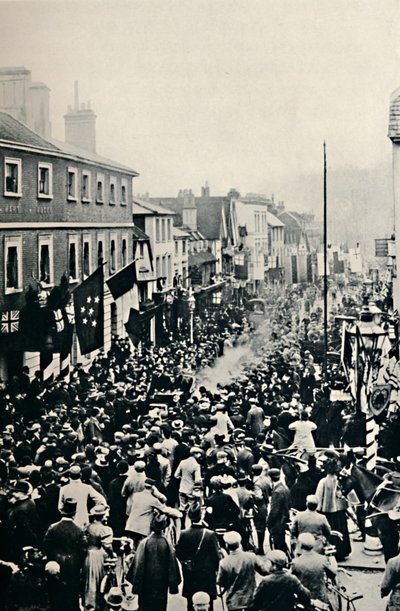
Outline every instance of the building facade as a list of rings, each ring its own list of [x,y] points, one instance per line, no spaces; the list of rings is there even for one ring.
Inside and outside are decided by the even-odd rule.
[[[173,288],[174,268],[175,242],[173,232],[173,221],[175,213],[162,205],[136,198],[133,199],[133,223],[149,237],[153,255],[155,267],[155,272],[157,284],[156,288],[156,292],[169,291]]]
[[[237,221],[240,228],[241,242],[247,260],[248,268],[248,276],[247,285],[253,292],[258,293],[263,290],[265,279],[265,272],[268,261],[269,248],[267,215],[268,211],[267,205],[262,201],[253,200],[246,201],[236,200],[236,209]]]
[[[65,275],[71,292],[100,265],[104,266],[105,280],[133,260],[134,236],[132,230],[132,181],[138,174],[133,170],[92,153],[45,140],[8,114],[0,112],[0,226],[1,234],[0,263],[2,271],[0,278],[0,310],[5,319],[11,311],[17,313],[23,308],[28,287],[49,292]],[[37,352],[29,353],[13,350],[13,333],[4,326],[0,335],[0,375],[6,378],[24,363],[32,370],[39,369],[41,354]],[[124,320],[105,285],[104,298],[104,348],[110,345],[112,333],[124,334]],[[72,357],[81,360],[78,342],[74,339]],[[57,374],[57,364],[53,373]]]

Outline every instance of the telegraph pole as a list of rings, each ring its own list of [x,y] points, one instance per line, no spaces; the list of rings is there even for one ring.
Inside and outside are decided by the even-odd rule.
[[[327,363],[328,341],[328,273],[327,250],[327,172],[326,149],[326,144],[324,140],[323,146],[324,166],[323,197],[323,236],[324,258],[324,350],[323,371],[325,384],[327,382]]]

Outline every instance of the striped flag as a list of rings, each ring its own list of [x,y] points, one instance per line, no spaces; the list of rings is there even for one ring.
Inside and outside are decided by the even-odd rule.
[[[70,373],[71,357],[70,353],[61,353],[60,356],[60,377],[62,377],[65,381],[69,381],[70,379]]]

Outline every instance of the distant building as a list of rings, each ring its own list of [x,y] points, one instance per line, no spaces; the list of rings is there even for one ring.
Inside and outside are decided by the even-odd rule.
[[[278,214],[278,218],[284,223],[284,245],[285,257],[284,264],[286,280],[287,284],[307,283],[312,282],[316,274],[316,252],[310,248],[309,240],[306,230],[306,224],[307,220],[305,215],[293,211],[289,211],[283,210]]]
[[[196,197],[190,189],[180,190],[177,197],[154,197],[149,199],[154,203],[160,203],[175,211],[174,225],[190,233],[190,250],[189,267],[198,269],[200,275],[196,274],[198,278],[202,277],[202,284],[209,284],[212,277],[220,274],[233,275],[234,269],[233,261],[234,253],[234,248],[237,242],[237,226],[234,206],[235,198],[239,195],[232,191],[227,196],[211,196],[208,184],[202,187],[201,197]],[[189,269],[189,277],[193,276],[192,269]]]
[[[51,125],[49,115],[49,95],[50,91],[46,84],[39,82],[33,82],[31,79],[31,71],[23,67],[5,67],[0,69],[0,110],[5,112],[24,124],[37,134],[46,139],[51,138]]]
[[[174,211],[167,208],[160,204],[155,204],[151,202],[133,197],[133,221],[136,226],[149,236],[155,264],[155,271],[157,283],[156,292],[170,291],[173,287],[173,264],[175,249],[175,243],[173,233],[173,227]]]
[[[238,200],[235,205],[238,225],[240,230],[240,242],[247,260],[248,268],[248,278],[247,283],[253,292],[258,293],[262,291],[265,281],[265,274],[268,264],[268,257],[270,250],[268,242],[268,225],[267,221],[268,207],[266,201],[262,198],[258,198],[254,197],[250,198],[245,197]]]

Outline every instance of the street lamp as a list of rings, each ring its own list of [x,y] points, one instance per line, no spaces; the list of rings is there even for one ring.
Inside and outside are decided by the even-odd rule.
[[[187,299],[190,317],[190,342],[192,345],[194,340],[193,335],[193,318],[195,307],[196,301],[192,291],[192,290],[191,286],[189,289],[189,294]]]
[[[378,442],[379,426],[375,420],[369,404],[375,384],[379,383],[379,374],[382,352],[388,333],[387,329],[377,323],[380,312],[376,306],[363,306],[359,320],[348,330],[353,339],[354,368],[357,376],[361,376],[360,399],[360,408],[366,415],[366,466],[368,470],[373,470],[376,465]]]

